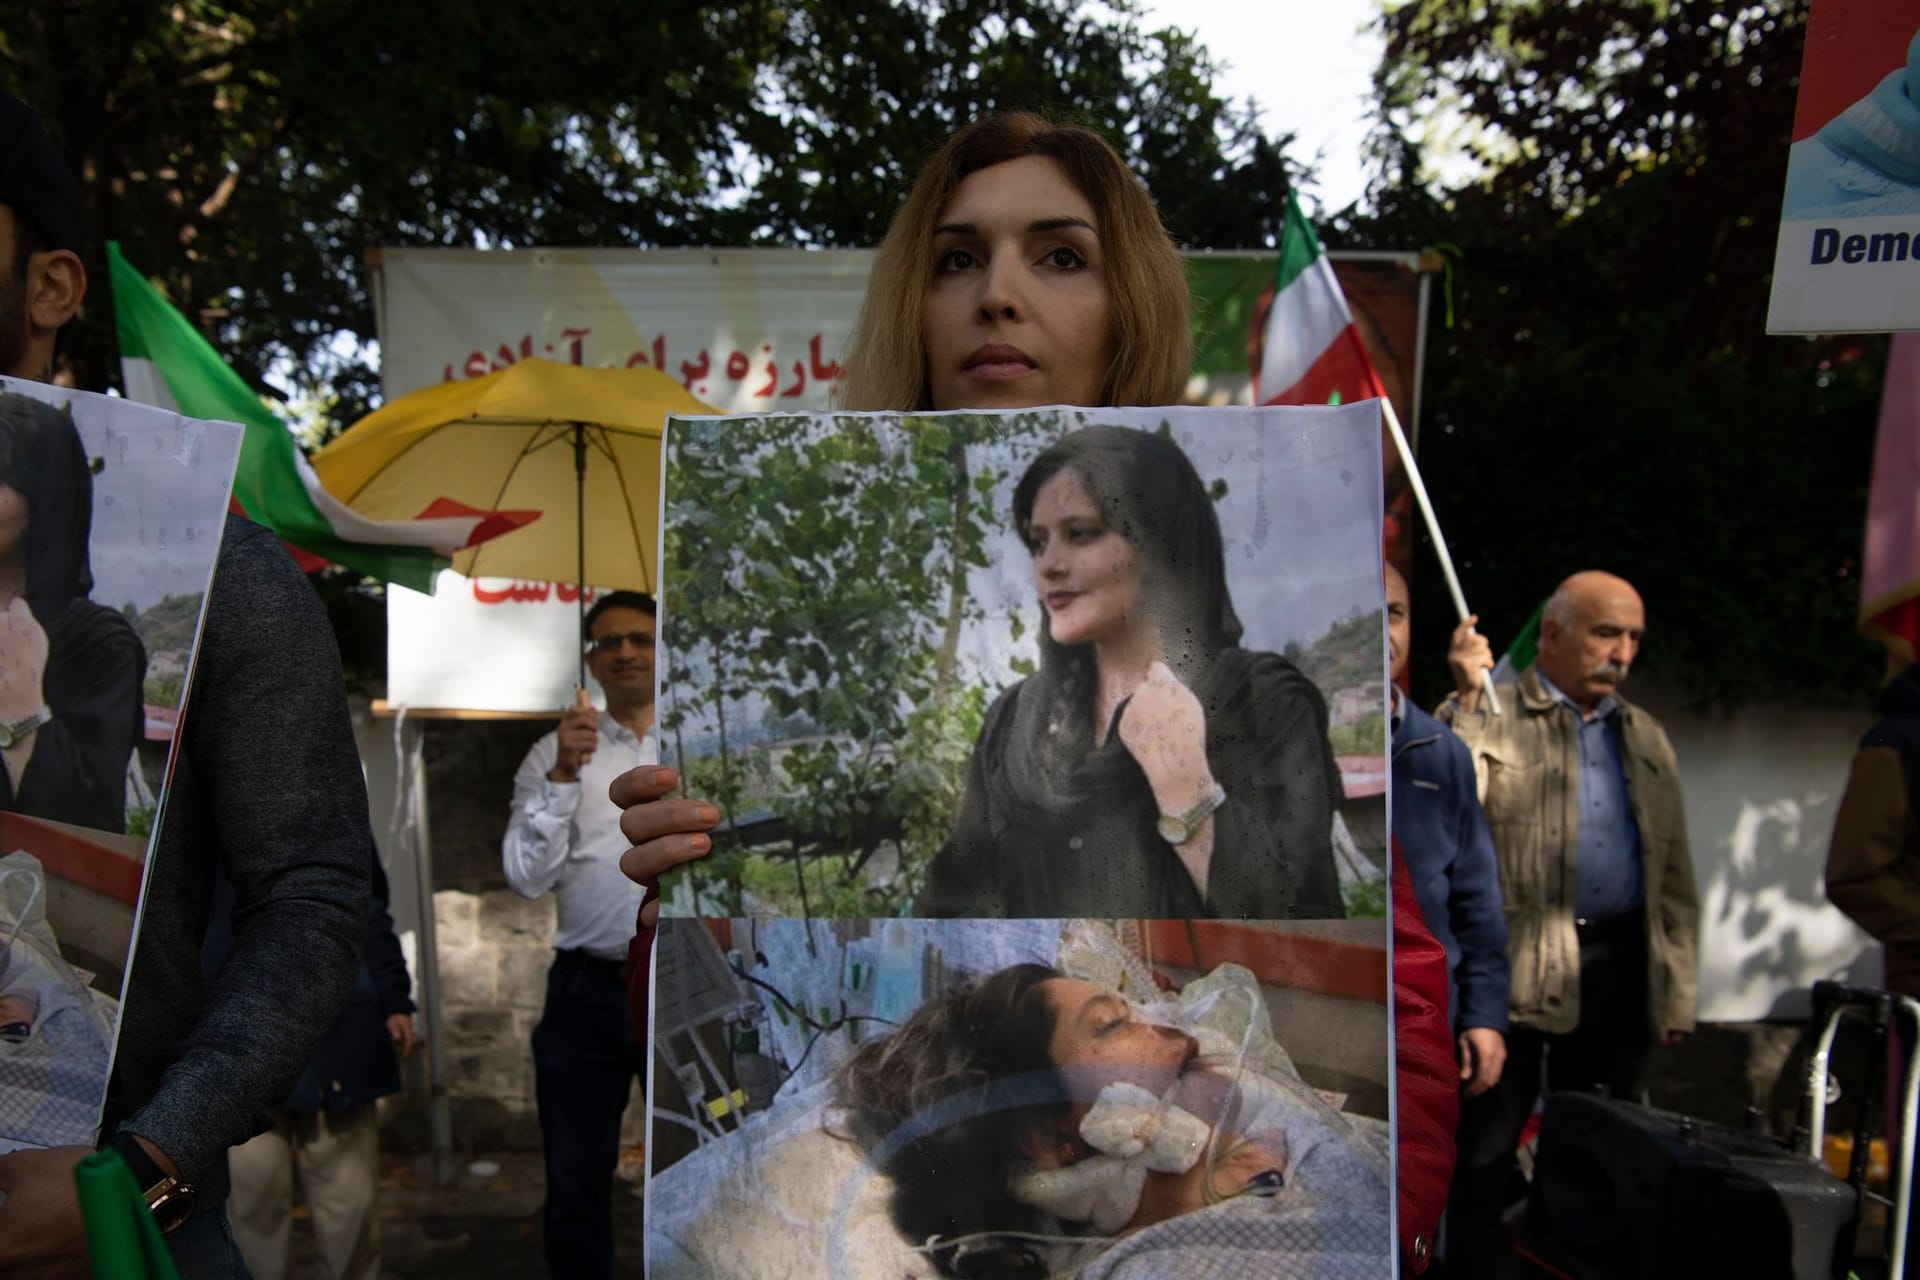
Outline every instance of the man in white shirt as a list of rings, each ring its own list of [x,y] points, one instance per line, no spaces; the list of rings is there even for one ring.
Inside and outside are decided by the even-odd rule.
[[[512,811],[502,850],[508,884],[528,899],[556,892],[558,921],[543,1017],[533,1034],[537,1103],[545,1156],[544,1252],[550,1277],[587,1280],[614,1275],[611,1198],[622,1118],[635,1077],[644,1080],[646,1054],[629,1032],[624,963],[642,890],[620,872],[619,857],[631,844],[620,832],[620,809],[607,798],[611,780],[640,765],[658,762],[653,732],[655,601],[640,592],[616,591],[597,598],[586,618],[587,665],[606,694],[606,710],[595,710],[583,689],[554,732],[535,742],[516,774]]]

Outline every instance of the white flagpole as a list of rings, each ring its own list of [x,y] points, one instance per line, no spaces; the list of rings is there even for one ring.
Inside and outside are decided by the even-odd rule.
[[[1433,510],[1421,475],[1390,398],[1383,394],[1379,397],[1387,426],[1406,471],[1414,496],[1432,540],[1459,619],[1464,622],[1470,615],[1448,547]],[[1482,683],[1489,710],[1494,715],[1502,714],[1491,671],[1482,669]]]

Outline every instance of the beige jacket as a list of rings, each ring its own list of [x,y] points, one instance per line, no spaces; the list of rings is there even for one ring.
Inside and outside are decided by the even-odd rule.
[[[1455,697],[1442,704],[1438,714],[1468,746],[1474,761],[1479,791],[1496,850],[1509,935],[1511,1020],[1548,1034],[1571,1032],[1580,1022],[1579,946],[1575,924],[1578,794],[1578,748],[1573,710],[1548,694],[1534,669],[1499,687],[1502,715],[1461,713]],[[1642,709],[1619,698],[1622,761],[1637,826],[1645,881],[1649,955],[1648,1016],[1651,1036],[1694,1028],[1697,997],[1698,903],[1675,755],[1658,720]]]

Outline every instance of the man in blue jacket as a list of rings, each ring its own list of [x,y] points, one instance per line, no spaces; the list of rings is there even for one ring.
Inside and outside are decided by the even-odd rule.
[[[1499,1080],[1507,1055],[1509,965],[1506,930],[1494,848],[1478,799],[1471,755],[1450,730],[1399,692],[1393,685],[1391,788],[1392,820],[1425,922],[1446,950],[1450,1001],[1461,1080],[1469,1098],[1483,1094]],[[1408,663],[1410,633],[1409,592],[1403,577],[1389,564],[1384,566],[1392,679],[1398,682]]]

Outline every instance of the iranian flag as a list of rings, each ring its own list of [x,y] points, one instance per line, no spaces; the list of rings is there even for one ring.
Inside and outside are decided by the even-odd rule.
[[[420,517],[409,521],[374,521],[358,515],[324,490],[287,428],[208,343],[122,256],[116,243],[108,243],[108,258],[125,387],[129,398],[191,417],[241,424],[245,432],[234,488],[234,505],[245,516],[274,530],[309,572],[331,562],[430,594],[436,572],[449,566],[452,552],[518,528],[535,513],[479,511],[443,498],[424,504]]]
[[[1360,338],[1329,260],[1312,227],[1291,191],[1280,241],[1280,259],[1273,298],[1262,334],[1260,359],[1254,373],[1254,400],[1257,404],[1320,405],[1386,396]]]

